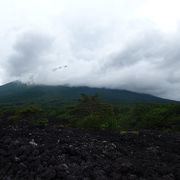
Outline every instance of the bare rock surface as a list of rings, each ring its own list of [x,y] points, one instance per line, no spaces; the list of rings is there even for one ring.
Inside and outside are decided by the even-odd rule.
[[[125,133],[121,134],[99,131],[91,131],[68,128],[55,128],[49,127],[44,129],[24,127],[24,128],[9,126],[0,126],[0,180],[58,180],[62,179],[73,180],[105,180],[109,179],[122,180],[180,180],[180,134],[161,133],[156,131],[141,131],[138,133]]]

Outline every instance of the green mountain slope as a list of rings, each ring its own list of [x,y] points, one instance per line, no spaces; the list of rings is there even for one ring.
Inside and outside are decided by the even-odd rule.
[[[80,96],[83,93],[87,94],[92,95],[97,93],[103,100],[113,103],[166,103],[175,102],[170,100],[164,99],[150,95],[146,94],[137,93],[124,90],[116,90],[101,88],[79,87],[58,86],[36,85],[29,85],[21,83],[21,82],[16,81],[0,86],[0,104],[9,103],[28,103],[33,102],[38,103],[61,104],[68,102],[76,101]]]

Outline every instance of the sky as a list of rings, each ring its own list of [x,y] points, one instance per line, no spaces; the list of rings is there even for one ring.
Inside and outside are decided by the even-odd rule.
[[[16,80],[33,84],[62,85],[79,86],[102,87],[116,89],[124,89],[142,93],[146,93],[165,98],[180,100],[180,19],[180,0],[74,0],[0,0],[0,85]]]

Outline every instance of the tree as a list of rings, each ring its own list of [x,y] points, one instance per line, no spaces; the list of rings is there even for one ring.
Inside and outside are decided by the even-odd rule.
[[[101,128],[112,128],[116,126],[115,123],[115,118],[113,110],[113,107],[110,105],[101,101],[97,94],[93,95],[90,95],[82,94],[78,102],[78,103],[74,109],[73,114],[76,118],[76,123],[78,127]]]

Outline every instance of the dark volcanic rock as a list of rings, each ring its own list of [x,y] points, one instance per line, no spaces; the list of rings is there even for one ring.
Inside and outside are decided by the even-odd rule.
[[[108,132],[93,132],[82,130],[67,128],[48,128],[44,129],[32,128],[16,128],[9,126],[0,126],[0,180],[7,180],[57,180],[61,179],[74,180],[106,180],[110,179],[123,180],[180,180],[180,138],[179,134],[166,134],[153,131],[145,131],[138,133],[117,134]]]

